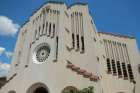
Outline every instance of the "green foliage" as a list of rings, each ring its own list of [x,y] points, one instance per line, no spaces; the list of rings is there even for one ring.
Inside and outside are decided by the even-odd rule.
[[[76,88],[72,88],[64,89],[66,90],[61,93],[94,93],[94,87],[92,86],[87,87],[89,88],[85,88],[81,90],[77,90]]]
[[[88,88],[84,88],[84,89],[78,91],[78,93],[94,93],[94,87],[90,86]]]
[[[65,93],[77,93],[77,90],[66,90]]]

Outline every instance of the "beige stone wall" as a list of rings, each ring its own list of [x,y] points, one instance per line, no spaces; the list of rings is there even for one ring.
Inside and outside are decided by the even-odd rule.
[[[133,93],[134,87],[135,86],[136,86],[135,91],[135,93],[139,93],[139,91],[140,91],[138,87],[140,86],[139,83],[140,85],[139,77],[140,79],[140,74],[138,72],[138,65],[140,62],[138,62],[139,58],[139,53],[137,47],[136,41],[135,38],[122,36],[118,35],[116,35],[105,33],[99,33],[100,37],[104,40],[104,39],[112,41],[122,43],[120,44],[125,44],[127,45],[128,55],[130,60],[130,64],[131,64],[134,77],[134,82],[135,80],[136,84],[133,84],[133,82],[130,82],[129,72],[127,70],[128,75],[128,79],[126,80],[124,80],[123,76],[122,78],[118,78],[118,74],[117,72],[117,76],[111,75],[113,74],[108,74],[105,72],[102,74],[104,75],[103,82],[104,82],[103,84],[105,92],[106,93],[116,93],[120,92],[129,93]],[[105,68],[102,70],[107,71],[107,67],[106,65],[106,68]],[[125,62],[127,64],[128,64],[126,60]],[[105,64],[108,65],[105,62],[104,67],[105,65]],[[124,50],[120,50],[123,51],[124,54]],[[122,61],[122,57],[121,55],[121,59]],[[126,68],[128,69],[127,66]],[[110,50],[111,52],[111,49]]]
[[[95,90],[96,93],[101,93],[100,80],[96,82],[84,77],[76,72],[71,70],[72,69],[67,68],[68,61],[70,62],[81,69],[83,69],[90,73],[92,73],[95,75],[100,76],[98,68],[99,64],[97,60],[97,55],[100,54],[96,50],[98,46],[94,46],[100,42],[95,42],[94,39],[95,38],[97,39],[98,34],[97,33],[93,28],[91,21],[92,20],[88,12],[88,8],[87,5],[75,5],[67,9],[66,5],[64,4],[57,4],[47,3],[49,4],[45,5],[40,9],[32,16],[27,24],[25,24],[21,30],[18,41],[17,46],[15,54],[17,54],[18,51],[22,51],[21,54],[20,62],[18,62],[17,55],[12,63],[12,69],[7,78],[9,81],[0,91],[0,93],[8,93],[8,91],[13,90],[14,90],[18,93],[26,93],[27,90],[34,84],[38,83],[42,83],[46,85],[51,93],[61,93],[62,90],[67,86],[74,86],[78,88],[79,89],[86,88],[89,86],[94,86]],[[55,10],[59,11],[59,15],[55,15],[54,15],[49,12],[49,13],[45,15],[46,17],[46,21],[56,24],[57,29],[54,37],[51,37],[52,32],[50,36],[50,38],[48,34],[40,36],[39,36],[38,40],[34,40],[35,33],[35,29],[38,29],[41,24],[42,27],[43,23],[42,17],[36,21],[36,18],[41,15],[42,11],[46,7],[52,10],[52,13],[54,9]],[[42,64],[38,64],[34,63],[32,57],[35,49],[39,44],[44,43],[44,42],[49,44],[51,51],[47,60]],[[75,46],[76,47],[72,48],[72,23],[71,14],[74,13],[74,18],[75,22],[80,22],[75,24],[73,28],[73,29],[75,37]],[[55,61],[56,59],[56,39],[57,35],[59,39],[58,42],[58,50],[57,61]],[[82,35],[84,38],[84,52],[82,49],[83,45],[81,39]],[[77,40],[77,35],[79,35],[79,49],[77,46],[78,41]],[[24,32],[26,33],[25,37],[22,36]],[[35,21],[34,26],[33,24],[33,20],[35,20]],[[16,67],[15,64],[19,64]],[[56,16],[58,17],[58,21],[56,17]],[[30,47],[30,43],[31,45],[32,43],[31,48]]]
[[[98,33],[96,29],[95,25],[89,13],[88,6],[81,4],[76,4],[68,8],[65,4],[48,3],[43,6],[31,16],[28,22],[21,28],[19,36],[16,45],[14,57],[12,63],[12,68],[10,72],[7,77],[8,82],[0,89],[0,93],[7,93],[11,90],[13,90],[17,93],[29,93],[26,91],[30,91],[30,88],[33,89],[39,86],[45,86],[50,93],[60,93],[67,86],[74,86],[80,89],[86,88],[89,86],[94,86],[95,93],[116,93],[120,92],[129,93],[134,93],[132,92],[134,85],[128,80],[118,79],[117,77],[107,73],[106,58],[106,54],[103,39],[112,40],[124,43],[128,45],[129,54],[136,83],[136,93],[139,93],[139,80],[140,76],[137,70],[137,65],[139,64],[138,59],[139,55],[137,50],[136,45],[135,39],[125,38],[106,34]],[[39,64],[34,61],[33,57],[36,47],[43,43],[47,43],[50,48],[50,53],[48,58],[45,63]],[[72,64],[76,67],[78,67],[82,70],[87,70],[85,71],[93,74],[100,78],[96,82],[89,79],[91,77],[85,77],[81,74],[77,74],[77,70],[72,70],[69,68],[67,68],[68,63]],[[50,23],[51,23],[51,30],[55,28],[54,32],[49,30]],[[49,25],[46,27],[46,21]],[[43,31],[43,23],[45,26]],[[52,25],[56,25],[54,28]],[[37,29],[37,34],[35,33]],[[74,36],[74,40],[73,38],[72,34]],[[57,44],[59,45],[57,49]],[[58,37],[58,44],[57,42]],[[39,31],[40,28],[40,33]]]

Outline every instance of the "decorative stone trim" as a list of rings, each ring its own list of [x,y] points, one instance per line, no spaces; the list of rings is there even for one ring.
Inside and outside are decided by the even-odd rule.
[[[92,76],[92,73],[86,72],[82,75],[87,78],[88,78]]]
[[[94,75],[92,75],[91,77],[90,75],[90,80],[93,81],[98,81],[99,79],[99,77]]]
[[[76,72],[81,75],[87,71],[83,69],[80,69]]]
[[[100,80],[99,76],[92,74],[94,73],[89,72],[84,69],[79,68],[81,67],[76,66],[70,62],[68,60],[67,64],[67,68],[71,69],[73,71],[78,72],[76,73],[84,76],[82,77],[88,78],[92,81],[96,82],[96,81]]]

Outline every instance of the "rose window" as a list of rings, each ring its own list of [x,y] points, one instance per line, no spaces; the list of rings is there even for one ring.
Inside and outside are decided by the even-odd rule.
[[[41,44],[38,46],[36,48],[33,55],[33,59],[35,63],[41,63],[46,61],[49,56],[50,52],[50,48],[47,43],[42,43],[44,44]]]

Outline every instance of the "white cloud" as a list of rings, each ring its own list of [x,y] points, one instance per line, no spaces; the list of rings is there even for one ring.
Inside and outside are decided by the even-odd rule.
[[[10,69],[10,64],[4,63],[0,61],[0,77],[6,76],[8,72]],[[7,57],[7,58],[11,58],[13,54],[12,52],[8,51],[3,47],[0,47],[0,56],[3,55]]]
[[[18,24],[13,22],[14,21],[9,18],[5,16],[0,16],[0,35],[3,35],[12,36],[17,33],[19,26]]]
[[[0,48],[0,55],[1,55],[5,52],[5,48],[1,47]]]
[[[9,51],[7,51],[4,47],[0,47],[0,56],[3,55],[7,57],[7,58],[11,58],[13,56],[13,52]]]
[[[5,53],[8,58],[11,58],[13,56],[13,52],[7,51]]]
[[[1,62],[0,63],[0,77],[6,76],[8,73],[10,69],[10,64],[5,63]]]

